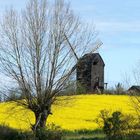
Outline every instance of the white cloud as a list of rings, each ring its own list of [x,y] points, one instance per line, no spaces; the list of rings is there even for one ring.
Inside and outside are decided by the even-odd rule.
[[[110,32],[108,31],[117,32],[140,32],[140,21],[132,21],[126,22],[118,21],[120,22],[115,21],[111,22],[113,21],[108,22],[106,21],[100,21],[96,22],[96,29],[98,29],[100,31],[106,31]]]

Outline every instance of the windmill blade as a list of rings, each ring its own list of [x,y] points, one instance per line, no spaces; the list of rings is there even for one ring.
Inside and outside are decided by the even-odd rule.
[[[64,36],[68,44],[72,51],[74,55],[78,62],[79,58],[76,53],[68,38],[64,32]]]
[[[103,44],[101,40],[98,39],[94,44],[95,47],[93,49],[90,53],[93,53],[97,51],[101,46]]]
[[[64,32],[64,36],[66,40],[74,55],[78,62],[79,58],[76,53],[68,38],[66,34]],[[93,53],[97,51],[103,43],[102,42],[102,41],[98,39],[94,44],[93,46],[95,46],[94,49],[89,53]]]

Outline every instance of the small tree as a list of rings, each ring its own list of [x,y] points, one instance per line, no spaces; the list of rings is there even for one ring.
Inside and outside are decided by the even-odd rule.
[[[124,88],[122,84],[121,83],[117,83],[119,84],[115,85],[115,90],[116,94],[123,94],[124,92]]]
[[[70,7],[70,4],[65,2],[64,0],[55,0],[51,3],[46,0],[30,0],[26,8],[23,12],[18,14],[14,9],[7,11],[3,19],[1,19],[0,30],[0,64],[1,72],[11,79],[11,86],[14,82],[14,84],[20,91],[21,96],[25,99],[21,101],[15,100],[18,104],[23,106],[29,109],[34,112],[35,118],[35,123],[33,127],[34,131],[40,127],[45,127],[47,118],[51,114],[51,106],[54,102],[58,94],[62,91],[66,84],[69,78],[72,73],[76,68],[76,64],[80,57],[85,53],[90,53],[92,52],[95,41],[96,32],[95,32],[94,28],[89,30],[89,25],[84,26],[81,22],[78,17],[76,17]],[[5,86],[10,90],[10,84]],[[98,49],[98,44],[94,51]]]

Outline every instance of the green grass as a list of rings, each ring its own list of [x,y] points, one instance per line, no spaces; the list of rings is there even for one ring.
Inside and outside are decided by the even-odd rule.
[[[88,130],[90,131],[86,130],[82,130],[80,131],[75,131],[71,132],[73,131],[65,132],[63,130],[63,139],[61,140],[74,140],[89,139],[96,139],[94,138],[104,139],[105,138],[105,134],[102,134],[104,133],[100,130]]]

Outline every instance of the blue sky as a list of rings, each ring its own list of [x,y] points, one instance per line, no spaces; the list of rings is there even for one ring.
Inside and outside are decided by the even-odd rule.
[[[109,83],[109,86],[114,86],[112,85],[118,82],[124,82],[126,77],[125,75],[130,76],[132,81],[132,84],[135,84],[132,77],[133,77],[133,70],[139,61],[140,59],[140,1],[138,0],[115,0],[117,1],[111,0],[71,0],[72,5],[76,12],[80,14],[80,16],[86,20],[88,22],[93,22],[97,28],[95,29],[99,31],[99,35],[98,37],[102,40],[103,44],[102,48],[99,51],[101,54],[104,60],[106,65],[105,70],[105,81]]]
[[[95,25],[96,29],[99,33],[98,37],[103,43],[102,47],[99,51],[102,56],[104,60],[106,65],[105,70],[105,82],[109,82],[109,87],[118,82],[123,82],[125,78],[124,73],[128,73],[126,74],[132,77],[132,72],[135,66],[139,62],[140,58],[140,0],[85,0],[69,0],[71,3],[72,7],[76,14],[80,16],[85,22],[93,23]],[[4,9],[9,7],[12,5],[17,9],[19,10],[24,7],[27,0],[3,0],[5,1],[0,0],[0,12],[1,14],[4,10]],[[134,84],[133,81],[132,79],[132,84]]]

